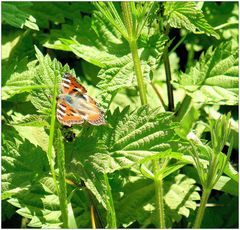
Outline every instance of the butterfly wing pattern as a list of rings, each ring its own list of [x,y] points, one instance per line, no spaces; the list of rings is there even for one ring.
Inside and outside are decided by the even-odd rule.
[[[58,121],[64,125],[71,127],[74,124],[81,124],[85,121],[93,125],[99,126],[100,125],[105,124],[104,115],[102,111],[100,110],[98,105],[91,97],[87,95],[87,91],[82,85],[78,83],[75,77],[70,74],[66,73],[63,76],[62,81],[60,86],[61,90],[61,93],[58,97],[57,102],[57,117]]]

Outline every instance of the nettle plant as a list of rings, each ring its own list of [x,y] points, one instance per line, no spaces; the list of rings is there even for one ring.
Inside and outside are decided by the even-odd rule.
[[[160,228],[183,227],[201,227],[202,220],[212,213],[204,211],[213,190],[226,195],[220,203],[229,204],[237,202],[238,188],[238,174],[230,162],[230,156],[233,148],[237,149],[238,124],[230,114],[222,115],[219,106],[238,106],[238,36],[235,31],[238,24],[236,17],[237,4],[231,3],[228,16],[218,21],[213,21],[213,12],[222,16],[220,7],[218,12],[211,3],[175,2],[128,2],[114,3],[110,2],[80,3],[3,3],[3,22],[7,25],[29,29],[20,36],[20,40],[9,40],[10,44],[14,43],[3,61],[2,116],[2,199],[8,201],[2,205],[2,212],[7,216],[13,212],[9,204],[17,208],[17,213],[28,220],[29,227],[53,228],[57,227],[70,228],[136,228],[155,227]],[[63,74],[69,73],[75,76],[79,72],[42,53],[39,48],[43,45],[52,54],[54,50],[68,51],[85,61],[82,67],[86,80],[82,82],[89,94],[97,100],[105,114],[106,125],[94,126],[86,123],[68,128],[64,127],[56,120],[56,105]],[[186,70],[180,71],[177,62],[176,50],[185,41],[189,52]],[[212,41],[212,45],[194,62],[194,52],[201,48],[193,43],[200,38]],[[171,38],[171,32],[175,27],[181,31],[181,38]],[[34,52],[37,59],[32,60],[26,56],[25,51]],[[238,212],[235,204],[235,210],[228,206],[224,207],[229,218],[229,211]],[[224,213],[215,213],[214,218],[222,218]],[[234,225],[234,214],[227,227]],[[206,18],[213,22],[217,27],[212,27]],[[94,79],[91,74],[91,69],[96,74]],[[54,14],[46,15],[47,9]],[[29,39],[38,45],[29,44]],[[45,16],[51,23],[45,23]],[[48,27],[48,34],[42,31]],[[13,17],[17,12],[21,17]],[[32,36],[37,32],[42,36]],[[54,23],[61,26],[51,27]]]

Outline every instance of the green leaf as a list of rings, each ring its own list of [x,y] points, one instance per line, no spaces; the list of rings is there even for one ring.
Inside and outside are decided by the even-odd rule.
[[[10,197],[15,194],[23,190],[27,190],[33,184],[44,176],[45,176],[49,169],[47,159],[45,154],[41,148],[35,146],[27,140],[23,141],[19,136],[15,130],[9,126],[8,127],[4,126],[4,139],[2,149],[2,197],[5,198]]]
[[[21,9],[21,5],[17,5],[16,7],[15,3],[9,3],[6,2],[2,4],[2,10],[3,22],[5,22],[10,25],[19,28],[23,28],[23,26],[25,26],[33,30],[39,30],[38,26],[36,23],[36,19],[31,15],[25,12],[24,9],[25,8]]]
[[[70,70],[68,65],[62,66],[62,64],[55,59],[51,60],[51,59],[48,54],[47,56],[46,54],[45,58],[38,48],[34,48],[36,49],[36,54],[39,64],[36,72],[34,73],[33,84],[44,90],[39,90],[31,91],[31,97],[32,95],[31,101],[34,106],[35,106],[39,113],[43,114],[50,115],[51,111],[52,104],[51,103],[51,98],[53,95],[53,90],[55,82],[54,81],[56,75],[57,77],[58,82],[55,84],[59,84],[64,73],[71,73],[75,75],[74,71]]]
[[[59,203],[59,199],[56,193],[55,186],[51,177],[49,177],[49,167],[46,155],[40,148],[33,145],[27,140],[23,141],[18,135],[14,129],[10,127],[4,129],[4,134],[2,150],[2,199],[8,198],[9,203],[18,208],[17,213],[31,220],[28,226],[31,227],[53,228],[60,227],[61,223],[60,217],[61,213]],[[77,217],[78,227],[89,228],[90,226],[90,222],[85,220],[89,218],[89,210],[88,203],[84,194],[78,194],[74,193],[72,200],[72,203],[74,207],[74,213]]]
[[[106,190],[106,196],[108,197],[107,208],[107,226],[108,228],[112,228],[116,229],[117,228],[115,208],[113,199],[111,189],[109,182],[109,178],[108,178],[107,174],[104,174],[104,179]]]
[[[233,116],[231,119],[230,117],[230,121],[231,127],[230,125],[231,131],[231,135],[229,136],[228,143],[230,143],[230,138],[234,137],[234,143],[233,147],[234,149],[238,149],[238,136],[239,132],[238,123],[238,117],[236,117],[236,120]],[[222,116],[224,111],[221,111],[221,113],[217,110],[219,110],[218,106],[217,108],[212,106],[206,106],[205,105],[204,110],[207,114],[210,119],[214,119],[216,120],[221,116]]]
[[[2,210],[4,210],[4,212],[2,212],[2,221],[4,222],[10,220],[15,213],[16,210],[17,209],[5,200],[2,200],[1,202],[2,206]]]
[[[167,18],[168,23],[173,27],[178,28],[184,28],[192,32],[200,31],[212,36],[213,36],[218,39],[220,38],[218,34],[214,30],[214,28],[210,25],[208,23],[204,17],[204,16],[201,10],[197,9],[196,4],[195,2],[166,2],[165,5],[165,10],[164,14]]]
[[[228,193],[235,196],[238,196],[238,181],[236,181],[231,178],[225,176],[221,176],[219,180],[214,187],[214,189],[219,190],[217,191],[222,191],[226,193]],[[185,166],[183,169],[183,171],[187,176],[192,178],[198,182],[196,183],[200,183],[199,177],[197,173],[196,169],[191,166]]]
[[[74,142],[74,145],[70,144],[66,144],[68,171],[73,172],[77,178],[82,178],[85,182],[87,187],[92,191],[99,201],[105,207],[108,198],[104,195],[106,191],[106,186],[104,180],[104,173],[110,173],[123,168],[128,168],[139,163],[145,157],[153,155],[171,148],[176,149],[181,146],[181,142],[178,136],[175,134],[174,129],[177,125],[172,122],[172,115],[167,113],[159,113],[158,110],[151,110],[146,107],[141,107],[130,114],[129,108],[125,108],[121,113],[117,108],[112,115],[108,113],[107,126],[96,127],[94,130],[89,127],[85,127],[82,132],[82,136]]]
[[[119,5],[115,4],[115,5],[111,2],[97,2],[92,4],[97,8],[100,13],[101,11],[102,16],[105,17],[108,22],[112,24],[112,26],[116,28],[122,35],[127,41],[128,39],[128,34],[126,26],[125,26],[122,18],[119,14],[117,10],[117,5],[119,10]]]
[[[52,30],[50,36],[50,40],[45,43],[44,46],[50,48],[54,49],[59,48],[59,43],[66,47],[73,52],[78,56],[91,63],[100,67],[113,63],[116,55],[116,49],[118,45],[123,46],[120,48],[124,48],[123,43],[122,45],[121,35],[109,25],[105,23],[104,19],[101,19],[99,14],[94,14],[93,20],[86,16],[82,19],[77,18],[73,23],[73,25],[63,24],[62,29],[60,30]],[[120,54],[123,54],[127,52],[126,50],[122,49]],[[55,48],[55,42],[58,42],[57,46]],[[78,27],[80,23],[81,27]]]
[[[122,56],[117,57],[114,62],[107,66],[101,69],[98,76],[101,80],[98,85],[102,91],[108,93],[112,94],[120,89],[125,88],[132,88],[133,86],[137,86],[136,75],[135,77],[134,66],[132,56],[129,49],[127,43],[125,48],[118,46],[119,51],[114,51],[119,53],[121,49],[128,49],[128,52]],[[141,59],[141,63],[144,79],[146,83],[149,83],[151,78],[151,73],[156,69],[159,64],[163,52],[164,46],[167,40],[166,36],[153,35],[147,39],[143,39],[139,41],[138,46],[138,52]],[[106,98],[102,98],[103,102]]]
[[[36,62],[34,61],[28,64],[28,70],[24,71],[21,73],[16,72],[12,74],[8,80],[6,82],[2,89],[2,100],[6,100],[18,94],[20,94],[24,92],[30,92],[31,90],[41,88],[41,86],[37,86],[33,84],[33,79],[36,69],[36,65],[35,67]]]
[[[166,181],[165,183],[166,189],[164,189],[166,194],[165,196],[165,200],[167,209],[169,208],[172,212],[169,216],[169,221],[173,221],[173,219],[179,220],[180,215],[182,215],[186,217],[188,217],[190,213],[190,209],[194,210],[196,209],[196,205],[195,201],[200,199],[200,197],[198,193],[199,188],[195,185],[195,180],[192,179],[183,174],[178,174],[174,179],[174,184],[170,181]],[[176,212],[177,210],[177,214],[176,216]]]
[[[44,44],[46,47],[54,49],[61,49],[67,51],[71,51],[85,60],[101,68],[102,68],[97,76],[102,79],[97,86],[103,91],[99,100],[107,103],[103,106],[106,108],[111,99],[111,96],[120,88],[136,86],[137,84],[134,70],[132,57],[128,43],[114,27],[107,22],[99,12],[95,12],[92,19],[85,17],[78,21],[76,20],[73,25],[63,25],[63,29],[59,31],[55,30],[51,32],[51,38],[55,40],[53,44],[50,40]],[[147,82],[150,78],[150,74],[158,65],[163,52],[164,46],[167,40],[166,36],[152,35],[153,36],[142,35],[139,40],[138,46],[139,48],[139,56],[141,57],[143,73]],[[78,27],[80,23],[82,26]]]
[[[58,179],[59,185],[58,193],[60,205],[61,213],[61,219],[63,223],[62,227],[64,228],[68,228],[68,212],[67,205],[68,207],[67,200],[67,191],[65,179],[65,152],[64,148],[62,135],[60,129],[56,129],[55,147],[58,158],[57,156],[59,173]]]
[[[199,109],[200,108],[195,108],[195,106],[190,103],[191,104],[187,104],[186,110],[185,113],[181,119],[180,124],[180,128],[177,128],[176,131],[181,137],[186,138],[187,135],[190,131],[191,133],[192,128],[196,125],[196,123],[199,119],[200,114]],[[182,107],[185,106],[183,101],[183,104],[181,104]]]
[[[49,184],[51,179],[46,177],[40,180],[36,184],[31,186],[31,188],[23,193],[21,193],[7,201],[18,208],[17,213],[27,218],[32,219],[28,225],[30,227],[54,228],[58,227],[59,228],[61,224],[60,219],[61,212],[59,206],[59,200],[57,195],[49,191],[52,190],[47,189],[45,184]]]
[[[15,112],[14,116],[15,114],[14,118],[12,115],[13,121],[11,124],[13,126],[25,126],[38,127],[42,127],[49,126],[49,123],[47,121],[48,117],[45,115],[35,115],[37,114],[32,115],[28,114],[29,115],[24,116],[20,114],[16,114]]]
[[[202,224],[202,228],[215,228],[216,226],[221,229],[226,228],[237,228],[238,224],[238,212],[232,210],[237,210],[238,206],[238,197],[233,197],[228,194],[222,194],[222,195],[216,198],[210,198],[208,203],[212,204],[212,207],[207,208],[204,217]],[[215,214],[217,213],[218,215]]]
[[[218,181],[214,187],[214,189],[225,192],[226,193],[228,193],[232,195],[238,196],[238,180],[237,182],[230,178],[225,176],[221,176]]]
[[[2,29],[2,60],[8,59],[11,53],[11,52],[18,43],[20,39],[22,34],[18,31],[16,31],[9,33],[10,32],[5,30],[7,29]]]
[[[175,87],[185,89],[186,93],[191,96],[194,102],[198,103],[226,105],[234,105],[238,104],[238,56],[237,52],[231,49],[231,43],[221,43],[218,47],[214,49],[211,46],[206,53],[201,55],[199,62],[197,62],[195,66],[191,67],[189,73],[181,73],[177,82],[173,82]]]
[[[234,168],[230,162],[228,162],[224,170],[224,173],[228,176],[233,180],[238,183],[239,179],[239,175],[238,171]],[[221,154],[222,158],[225,159],[226,157],[226,155],[225,154]]]
[[[216,2],[209,2],[206,4],[204,4],[202,9],[205,17],[210,24],[216,28],[218,28],[218,33],[221,34],[221,37],[227,40],[231,40],[233,43],[234,47],[238,49],[239,44],[238,43],[238,34],[239,36],[238,26],[239,22],[238,21],[238,15],[239,7],[237,3],[238,2],[231,2],[231,5],[227,2],[221,2],[223,3],[219,4]]]
[[[149,224],[153,223],[157,226],[155,213],[154,186],[153,181],[140,178],[141,177],[130,177],[128,181],[121,190],[123,194],[120,199],[116,203],[116,210],[118,221],[126,226],[133,222],[137,221],[141,224],[141,228],[146,228]],[[185,216],[188,217],[191,209],[194,210],[196,209],[196,200],[200,199],[199,195],[197,192],[198,188],[194,184],[194,180],[189,178],[182,174],[175,176],[167,177],[163,186],[165,206],[165,214],[167,227],[171,227],[174,222],[178,222],[181,220],[181,216]]]
[[[48,126],[47,117],[46,115],[35,115],[37,114],[23,116],[22,114],[18,113],[14,113],[13,117],[12,115],[11,117],[13,121],[9,124],[16,130],[23,140],[27,139],[29,141],[34,145],[37,147],[39,146],[45,152],[47,152],[48,146],[48,135],[46,132],[45,127]]]
[[[159,177],[163,178],[162,179],[171,174],[175,171],[182,167],[186,164],[190,163],[190,161],[185,159],[184,158],[182,153],[172,152],[171,149],[166,150],[166,151],[155,154],[151,156],[144,157],[139,163],[140,163],[140,170],[142,174],[146,177],[154,180],[155,178]],[[168,164],[163,167],[159,167],[162,168],[158,171],[155,171],[154,173],[154,169],[152,170],[152,164],[149,163],[153,160],[160,159],[162,158],[173,159],[177,159],[178,161],[177,163],[176,161],[170,162],[169,160]],[[148,169],[146,163],[148,163],[151,168]]]
[[[1,58],[3,59],[2,66],[2,86],[5,86],[6,82],[10,80],[12,85],[14,83],[9,79],[14,78],[13,75],[22,73],[35,67],[35,62],[31,60],[35,59],[33,47],[33,38],[30,30],[25,31],[21,33],[21,31],[16,29],[9,31],[8,27],[4,27],[2,31],[2,42],[3,46],[2,49],[6,56]],[[31,80],[32,76],[30,72],[29,75],[23,80],[26,81],[27,79]],[[11,87],[8,91],[12,91]]]
[[[93,5],[89,2],[53,2],[55,3],[49,2],[32,2],[32,6],[26,10],[27,12],[36,18],[37,24],[38,24],[40,28],[45,28],[49,29],[49,23],[50,21],[51,25],[57,26],[70,20],[72,21],[80,17],[82,13],[89,14],[91,14],[93,9],[94,9]],[[48,38],[49,36],[48,35],[43,33],[44,34],[42,34],[44,38]]]

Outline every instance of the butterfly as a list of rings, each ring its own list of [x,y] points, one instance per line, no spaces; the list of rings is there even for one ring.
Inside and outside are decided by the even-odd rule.
[[[81,124],[85,121],[93,125],[99,126],[100,125],[105,124],[104,113],[100,109],[98,105],[91,97],[87,95],[87,90],[80,84],[79,84],[74,76],[68,73],[65,73],[62,78],[62,83],[61,81],[60,88],[61,92],[57,98],[57,118],[60,123],[66,126],[70,127],[74,124]]]

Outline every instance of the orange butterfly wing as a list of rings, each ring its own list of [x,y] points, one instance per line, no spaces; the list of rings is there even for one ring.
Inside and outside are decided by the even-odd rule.
[[[58,99],[57,108],[57,117],[58,121],[64,125],[71,127],[72,124],[82,124],[84,121],[84,119],[82,115],[80,114],[69,105],[62,99]]]
[[[58,99],[57,110],[57,118],[59,122],[67,126],[71,126],[73,124],[82,124],[85,120],[89,123],[96,126],[100,125],[105,124],[103,113],[99,108],[97,103],[90,97],[86,94],[87,90],[80,84],[77,81],[71,74],[65,73],[62,79],[61,86],[61,94]]]
[[[61,92],[64,94],[70,94],[79,93],[83,94],[87,92],[87,91],[82,85],[78,83],[76,79],[70,74],[66,73],[66,75],[65,73],[62,79],[61,86]]]
[[[96,126],[100,125],[105,124],[104,115],[103,117],[103,112],[99,109],[97,104],[91,97],[86,95],[87,101],[90,106],[91,104],[92,111],[94,112],[88,113],[87,112],[87,117],[86,119],[89,123],[93,125],[98,125]]]

